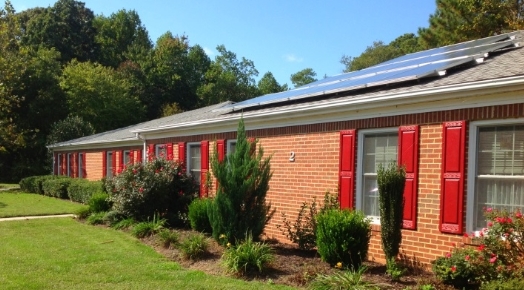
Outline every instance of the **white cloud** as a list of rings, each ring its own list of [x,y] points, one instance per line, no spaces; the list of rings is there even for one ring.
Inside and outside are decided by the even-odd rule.
[[[207,47],[203,47],[204,52],[210,57],[215,55],[215,54],[214,50]]]
[[[284,56],[285,60],[288,62],[302,62],[303,60],[304,59],[296,56],[297,55],[292,54],[288,54]]]

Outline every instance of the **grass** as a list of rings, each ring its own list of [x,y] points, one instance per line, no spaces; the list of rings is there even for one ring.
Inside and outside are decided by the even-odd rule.
[[[50,197],[35,194],[23,193],[17,193],[5,192],[0,194],[0,218],[6,217],[25,216],[38,216],[43,215],[64,214],[73,213],[80,208],[84,207],[83,205],[66,200],[62,200]]]
[[[2,222],[0,236],[2,243],[0,250],[0,284],[3,289],[166,289],[291,289],[280,285],[272,285],[254,282],[247,282],[230,278],[211,276],[199,271],[191,271],[183,269],[177,263],[166,260],[165,258],[126,233],[106,228],[89,226],[71,219],[46,219],[42,220],[31,220]]]

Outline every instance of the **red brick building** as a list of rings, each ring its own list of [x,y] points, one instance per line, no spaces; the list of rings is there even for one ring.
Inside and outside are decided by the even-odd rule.
[[[365,70],[332,77],[286,92],[264,96],[236,104],[228,102],[50,146],[54,153],[55,173],[95,180],[118,173],[124,164],[155,155],[184,161],[190,173],[202,177],[210,169],[209,158],[216,147],[221,155],[234,150],[238,120],[243,115],[248,136],[257,138],[267,155],[272,155],[271,167],[273,172],[268,199],[277,212],[266,229],[266,236],[287,241],[275,225],[282,224],[281,213],[294,216],[303,202],[322,198],[326,191],[337,193],[342,206],[361,210],[373,220],[373,230],[369,258],[382,260],[376,179],[377,165],[396,160],[406,166],[407,174],[405,197],[402,254],[416,262],[426,264],[449,251],[452,243],[470,242],[464,235],[485,227],[482,212],[483,207],[524,208],[524,50],[518,48],[521,33],[512,33],[405,56]]]

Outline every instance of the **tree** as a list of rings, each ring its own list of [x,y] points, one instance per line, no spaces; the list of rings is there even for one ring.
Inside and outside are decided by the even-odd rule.
[[[126,55],[130,49],[138,50],[142,49],[147,51],[153,48],[148,32],[141,22],[139,15],[133,10],[128,11],[124,10],[120,10],[112,14],[108,17],[101,15],[97,16],[93,21],[93,25],[96,29],[97,33],[94,40],[100,45],[100,51],[99,62],[107,66],[117,67],[123,62],[129,58]]]
[[[54,144],[65,141],[76,139],[82,137],[91,135],[95,133],[93,126],[88,122],[77,116],[69,116],[62,120],[54,123],[51,127],[51,131],[47,138],[47,144],[49,145]]]
[[[66,63],[75,58],[80,61],[97,60],[99,48],[95,41],[96,28],[93,26],[94,14],[90,9],[86,8],[84,3],[71,0],[59,0],[51,7],[29,11],[23,19],[26,21],[23,25],[25,29],[22,39],[23,44],[34,48],[45,47],[50,49],[54,48],[60,52],[62,63]]]
[[[267,94],[276,93],[280,92],[285,91],[288,89],[287,84],[281,85],[278,83],[271,72],[266,72],[263,77],[259,80],[258,85],[259,94],[263,95]]]
[[[211,162],[213,174],[219,184],[215,198],[208,208],[209,219],[213,230],[213,238],[222,243],[230,242],[234,244],[241,241],[249,234],[257,241],[274,212],[266,201],[266,194],[269,189],[269,181],[272,175],[270,168],[270,157],[263,159],[263,149],[259,145],[258,154],[254,153],[257,141],[249,141],[246,135],[243,118],[239,123],[237,134],[237,142],[235,152],[224,157],[221,162],[218,158],[218,153],[216,149]],[[221,235],[225,235],[227,239],[221,239]]]
[[[66,94],[67,102],[70,112],[75,112],[79,117],[92,124],[96,132],[100,132],[114,129],[137,123],[144,120],[144,108],[135,94],[131,91],[131,87],[127,80],[125,79],[113,69],[89,62],[80,63],[74,60],[69,65],[64,68],[63,73],[60,79],[60,85]]]
[[[257,88],[255,78],[258,74],[253,62],[243,57],[238,61],[236,54],[226,49],[222,44],[216,47],[219,54],[211,64],[205,75],[205,81],[203,85],[199,87],[198,92],[201,107],[229,100],[236,102],[242,101],[256,96],[257,92]]]
[[[357,57],[345,56],[342,57],[341,62],[345,67],[344,72],[349,72],[359,70],[376,65],[381,63],[406,54],[416,52],[421,50],[418,44],[418,37],[413,34],[409,33],[401,36],[386,45],[383,41],[377,41],[373,42],[373,45],[367,47],[365,51]]]
[[[294,86],[297,87],[303,86],[310,83],[317,81],[318,80],[314,77],[317,75],[312,68],[306,68],[296,73],[291,75],[290,79]]]
[[[482,1],[474,0],[437,0],[437,8],[434,14],[430,15],[430,24],[428,28],[420,28],[418,32],[420,36],[420,45],[425,49],[452,44],[485,37],[510,31],[517,30],[524,28],[524,21],[523,17],[524,7],[524,1],[518,0],[486,0]]]

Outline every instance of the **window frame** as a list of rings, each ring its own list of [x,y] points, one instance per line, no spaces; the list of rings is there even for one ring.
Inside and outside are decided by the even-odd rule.
[[[375,135],[396,133],[398,137],[398,127],[392,127],[388,128],[367,129],[359,130],[357,134],[357,158],[356,183],[355,208],[363,212],[363,196],[362,192],[363,188],[363,178],[362,178],[364,167],[363,160],[364,162],[364,142],[365,136],[369,135],[371,136]],[[372,216],[366,216],[371,219],[371,224],[375,224],[380,225],[380,217]],[[398,161],[398,151],[399,145],[397,139],[397,157],[395,161]]]
[[[80,152],[77,155],[77,173],[78,171],[77,176],[79,178],[84,178],[83,174],[83,170],[85,166],[85,164],[83,164],[83,155],[86,153]]]
[[[467,188],[466,193],[466,232],[474,232],[479,235],[479,229],[474,228],[474,212],[476,207],[475,198],[477,171],[477,162],[478,157],[477,153],[478,143],[478,134],[481,127],[503,126],[510,125],[523,125],[524,118],[515,118],[511,119],[506,119],[474,121],[469,123],[469,131],[467,143],[468,143],[467,167],[466,184]]]
[[[229,139],[231,140],[227,140],[226,156],[227,155],[228,155],[232,154],[231,150],[233,149],[231,149],[234,143],[235,147],[236,150],[236,148],[237,140],[235,139]]]
[[[159,159],[161,157],[164,159],[167,159],[167,144],[165,143],[161,144],[155,144],[155,158]],[[159,156],[159,155],[162,150],[164,150],[164,155],[162,156]]]
[[[200,158],[202,158],[202,149],[201,142],[189,142],[187,143],[186,144],[186,171],[187,173],[192,175],[195,180],[198,180],[198,184],[200,184],[201,180],[200,179],[200,175],[202,170],[202,166],[201,162],[199,163],[198,178],[194,173],[193,175],[193,170],[191,166],[191,148],[194,147],[199,147],[200,151]]]
[[[122,165],[122,169],[125,169],[126,165],[130,163],[131,159],[131,150],[123,150],[122,152],[121,161]]]
[[[112,151],[107,151],[106,154],[106,176],[104,177],[108,178],[112,178],[114,176],[113,172],[115,164],[114,166],[113,161],[113,154],[116,154]],[[110,165],[112,166],[109,166]]]

